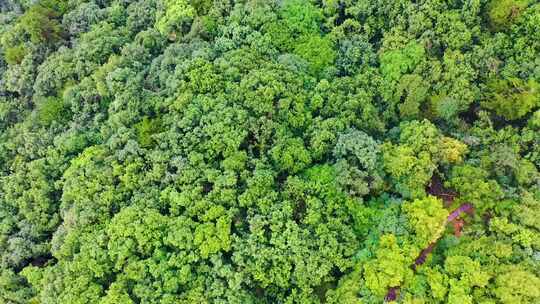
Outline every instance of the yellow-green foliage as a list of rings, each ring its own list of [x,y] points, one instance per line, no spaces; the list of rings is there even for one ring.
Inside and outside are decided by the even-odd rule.
[[[194,8],[189,4],[189,1],[185,0],[162,0],[163,9],[158,18],[156,23],[156,27],[161,33],[165,35],[176,34],[176,33],[181,34],[187,31],[192,22],[196,12]]]
[[[29,36],[31,42],[35,44],[44,43],[53,43],[61,38],[61,28],[59,20],[60,16],[60,12],[52,8],[36,4],[31,7],[21,18],[20,23],[21,26]]]
[[[422,121],[405,122],[401,124],[401,131],[399,143],[393,143],[387,142],[382,146],[384,167],[386,171],[396,182],[396,187],[399,192],[406,197],[419,198],[425,195],[425,187],[438,166],[444,164],[455,164],[461,162],[463,157],[467,151],[467,146],[459,141],[449,137],[442,136],[435,126],[426,120]]]
[[[513,120],[521,118],[527,114],[532,110],[540,106],[540,85],[532,79],[525,81],[517,78],[513,78],[508,80],[495,80],[489,83],[489,88],[492,93],[488,95],[488,99],[482,102],[485,107],[494,111],[498,114],[509,120]]]
[[[26,51],[23,45],[17,45],[19,46],[11,47],[5,49],[4,54],[5,59],[8,64],[19,64],[23,59],[26,54]]]
[[[155,142],[152,135],[157,133],[161,131],[161,120],[158,118],[151,119],[145,116],[140,122],[135,125],[135,128],[137,132],[137,137],[138,141],[142,147],[150,147]]]
[[[406,277],[410,275],[412,271],[409,266],[411,262],[397,243],[395,236],[391,234],[381,236],[379,242],[379,247],[375,253],[375,258],[369,262],[364,267],[364,275],[366,287],[379,297],[383,297],[390,287],[398,287],[403,283]]]
[[[428,195],[426,198],[414,200],[403,204],[403,210],[407,217],[409,226],[414,233],[414,241],[418,248],[424,248],[436,240],[441,236],[445,229],[448,212],[443,206],[442,200]]]
[[[52,97],[37,100],[36,111],[37,118],[40,124],[45,125],[49,125],[54,122],[62,123],[69,120],[71,115],[69,107],[62,98]]]
[[[525,8],[526,8],[530,0],[492,0],[487,7],[489,20],[494,30],[498,31],[506,29],[511,26],[515,19],[517,19]]]
[[[333,44],[328,37],[322,37],[318,35],[311,35],[302,37],[295,48],[294,52],[304,59],[309,62],[311,71],[316,75],[322,72],[324,68],[328,67],[332,65],[336,56],[333,48]]]
[[[526,270],[515,267],[509,267],[506,271],[500,274],[495,281],[496,286],[494,292],[502,303],[508,304],[513,303],[533,303],[536,301],[540,300],[540,278],[536,275]]]
[[[25,55],[26,55],[27,51],[24,45],[24,31],[20,24],[17,24],[10,27],[6,27],[5,31],[0,31],[0,43],[2,47],[3,51],[4,58],[8,64],[17,64],[21,62]]]

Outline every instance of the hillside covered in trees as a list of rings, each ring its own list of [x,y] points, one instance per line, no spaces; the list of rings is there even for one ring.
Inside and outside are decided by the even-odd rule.
[[[65,304],[173,304],[326,303],[330,304],[393,303],[507,304],[540,303],[540,2],[531,0],[0,0],[0,304]]]

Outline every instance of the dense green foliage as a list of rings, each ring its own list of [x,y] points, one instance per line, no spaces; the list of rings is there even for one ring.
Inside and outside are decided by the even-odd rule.
[[[396,291],[398,303],[540,303],[540,3],[530,0],[275,0],[0,0],[0,303],[104,303],[335,303],[382,303],[389,289]],[[449,212],[466,201],[474,206],[474,212],[460,217],[462,228],[446,225]],[[410,267],[425,247],[434,246],[425,263]]]

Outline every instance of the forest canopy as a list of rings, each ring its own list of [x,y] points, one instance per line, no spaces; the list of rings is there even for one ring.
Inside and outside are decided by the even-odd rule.
[[[533,0],[1,0],[0,5],[0,304],[260,303],[351,304],[392,302],[399,303],[502,304],[540,303],[540,2]]]

